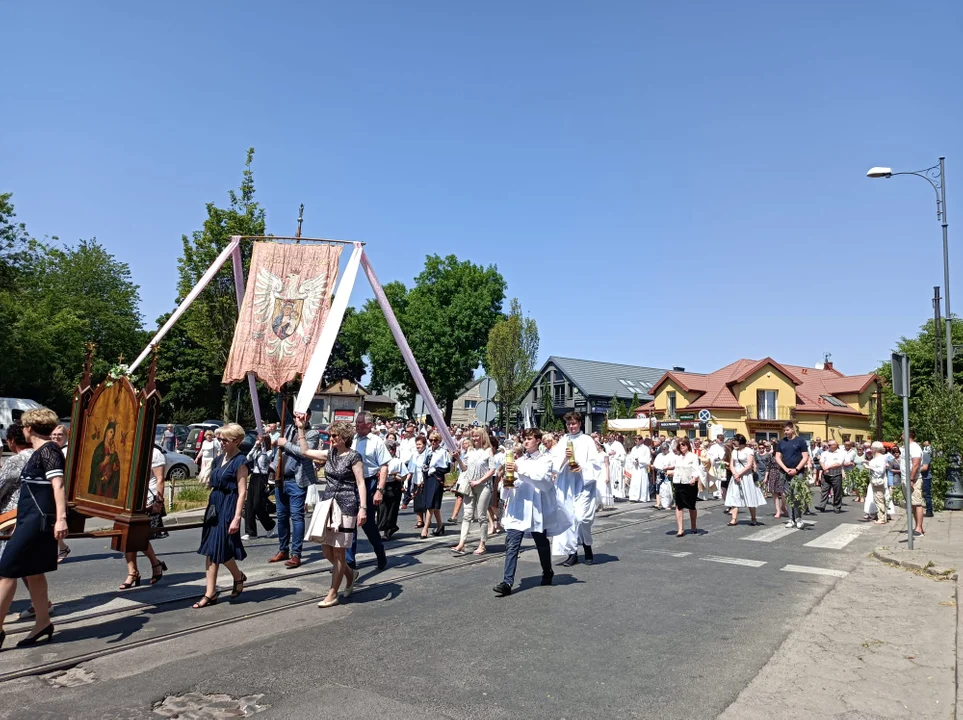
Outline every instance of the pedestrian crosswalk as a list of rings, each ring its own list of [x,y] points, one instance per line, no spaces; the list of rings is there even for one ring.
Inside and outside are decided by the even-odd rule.
[[[844,523],[820,534],[808,542],[804,543],[804,547],[822,549],[840,550],[844,548],[860,536],[870,526],[851,523]],[[798,528],[786,527],[780,524],[779,526],[766,528],[749,535],[742,539],[754,542],[767,543],[772,543],[799,532]],[[816,523],[806,521],[806,535],[816,529]]]

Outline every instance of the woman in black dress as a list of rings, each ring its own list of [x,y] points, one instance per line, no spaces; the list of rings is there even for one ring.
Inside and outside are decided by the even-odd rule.
[[[318,603],[318,607],[325,608],[339,604],[338,592],[343,578],[347,583],[343,596],[350,597],[359,572],[348,567],[346,561],[346,549],[352,545],[357,528],[367,520],[367,495],[361,455],[349,446],[355,435],[355,427],[351,422],[337,421],[330,426],[330,451],[313,450],[308,447],[304,430],[304,415],[296,414],[295,419],[301,453],[305,456],[325,463],[325,489],[307,527],[306,539],[321,543],[324,556],[332,564],[330,589],[325,597]]]
[[[22,470],[16,528],[0,559],[0,629],[4,621],[15,594],[18,578],[26,578],[33,606],[36,610],[34,627],[28,636],[16,644],[20,647],[34,645],[41,639],[50,640],[54,629],[50,621],[46,574],[57,570],[58,540],[67,536],[67,507],[64,480],[64,457],[58,445],[49,439],[50,434],[58,424],[57,416],[52,410],[40,409],[25,412],[22,417],[25,438],[35,450]],[[6,635],[0,630],[0,648]]]
[[[449,453],[442,445],[440,432],[432,431],[429,436],[430,447],[427,453],[424,468],[424,485],[421,492],[421,501],[425,514],[421,537],[427,539],[432,517],[436,523],[436,529],[430,532],[433,536],[445,535],[445,526],[442,520],[440,512],[444,490],[445,477],[450,468],[451,460]]]
[[[216,585],[219,566],[224,564],[231,573],[234,581],[231,598],[235,598],[241,594],[246,577],[237,566],[237,562],[246,558],[240,535],[241,518],[247,491],[248,470],[245,464],[245,456],[239,452],[239,447],[245,436],[244,430],[238,424],[230,423],[218,429],[217,433],[223,453],[214,459],[209,482],[211,489],[202,532],[202,539],[198,554],[206,556],[206,585],[205,594],[193,607],[197,610],[217,603]]]

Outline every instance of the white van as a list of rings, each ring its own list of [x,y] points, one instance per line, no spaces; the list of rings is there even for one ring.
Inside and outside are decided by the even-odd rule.
[[[40,409],[44,407],[40,404],[32,400],[15,398],[0,398],[0,441],[5,440],[6,432],[6,428],[15,421],[19,420],[22,414],[27,410]]]

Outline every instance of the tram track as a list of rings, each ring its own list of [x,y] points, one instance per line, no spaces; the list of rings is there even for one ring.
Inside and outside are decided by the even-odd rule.
[[[216,628],[235,624],[284,611],[316,604],[322,595],[318,594],[232,617],[218,619],[154,636],[116,644],[84,653],[6,672],[0,672],[0,683],[33,676],[68,670],[82,664],[130,650],[146,647]],[[358,586],[355,591],[356,597],[383,586],[478,565],[506,555],[504,550],[466,559],[459,559],[447,565],[415,571]],[[57,623],[59,629],[126,613],[133,617],[150,612],[158,606],[185,602],[196,597],[196,591],[182,596],[168,599],[140,608],[118,608]],[[593,535],[601,535],[628,528],[660,521],[670,517],[652,512],[643,517],[593,529]],[[269,585],[278,581],[318,576],[331,572],[329,567],[311,571],[263,579],[246,584],[246,588]],[[604,518],[614,518],[648,508],[630,508],[625,510],[604,514]],[[9,631],[8,637],[19,631]],[[424,549],[432,551],[437,546]],[[409,553],[398,553],[394,556],[404,555]]]

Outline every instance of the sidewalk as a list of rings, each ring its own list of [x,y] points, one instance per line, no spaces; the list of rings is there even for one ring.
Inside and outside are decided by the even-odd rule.
[[[906,550],[906,514],[897,517],[883,543],[855,571],[832,586],[818,605],[805,617],[780,619],[791,627],[785,642],[720,717],[726,720],[761,720],[824,717],[869,718],[956,718],[963,709],[960,636],[959,595],[956,569],[963,564],[963,513],[944,512],[925,520],[926,535],[915,539],[915,550]]]

